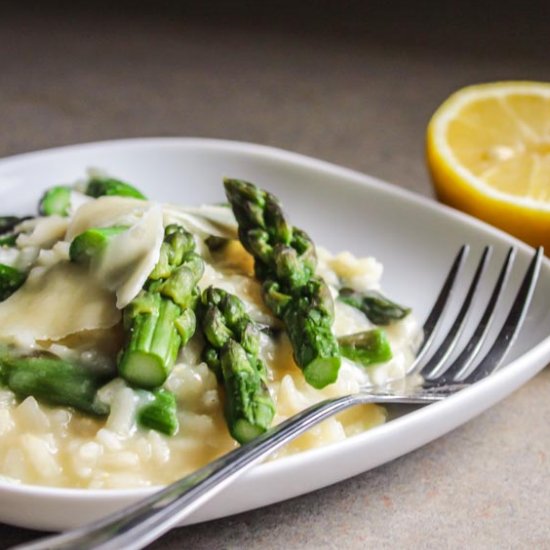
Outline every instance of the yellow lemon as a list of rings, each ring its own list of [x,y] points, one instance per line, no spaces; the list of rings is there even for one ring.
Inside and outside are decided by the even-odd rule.
[[[433,115],[427,130],[427,160],[438,198],[444,202],[503,229],[534,246],[543,245],[550,254],[550,83],[517,81],[482,84],[463,88],[447,99]]]

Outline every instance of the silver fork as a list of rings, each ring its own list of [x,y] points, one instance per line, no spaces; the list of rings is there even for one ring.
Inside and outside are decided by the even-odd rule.
[[[449,360],[457,345],[490,255],[490,247],[485,247],[462,306],[448,332],[429,360],[424,360],[432,348],[436,331],[444,319],[444,313],[457,282],[459,273],[468,253],[468,246],[464,245],[459,251],[436,301],[423,327],[424,337],[417,356],[404,380],[383,386],[362,388],[359,393],[321,402],[288,419],[251,442],[230,452],[190,475],[138,502],[103,519],[69,532],[15,547],[20,550],[73,549],[129,550],[142,548],[159,537],[211,498],[257,462],[320,422],[354,405],[369,403],[393,403],[426,404],[442,400],[493,373],[499,366],[515,339],[523,321],[533,293],[544,252],[540,247],[533,257],[503,325],[493,343],[482,359],[473,367],[475,360],[487,338],[494,314],[513,263],[515,252],[513,248],[509,250],[482,317],[465,347],[454,361]]]

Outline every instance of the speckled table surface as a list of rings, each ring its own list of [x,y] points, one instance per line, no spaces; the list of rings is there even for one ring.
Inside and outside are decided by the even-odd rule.
[[[147,14],[140,17],[47,15],[36,13],[0,18],[0,156],[64,144],[121,137],[171,135],[219,137],[275,145],[358,169],[425,195],[432,194],[423,159],[423,134],[430,114],[451,91],[467,83],[508,78],[550,79],[550,66],[535,45],[497,51],[489,37],[468,48],[464,39],[455,49],[441,32],[433,43],[414,39],[414,32],[401,40],[384,38],[383,33],[302,31],[264,26],[213,23],[209,20]],[[550,501],[550,372],[545,371],[504,401],[462,427],[415,452],[355,478],[305,496],[237,516],[172,531],[151,548],[374,548],[550,547],[549,505]],[[31,539],[36,533],[0,524],[0,546],[5,547]]]

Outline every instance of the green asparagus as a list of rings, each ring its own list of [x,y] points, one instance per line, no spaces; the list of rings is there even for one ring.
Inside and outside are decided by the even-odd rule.
[[[387,325],[402,319],[410,313],[411,309],[399,305],[391,301],[378,292],[373,290],[364,292],[359,292],[349,288],[345,287],[340,289],[338,299],[343,302],[363,312],[370,321],[377,325]]]
[[[343,336],[338,339],[341,355],[363,366],[389,361],[392,357],[392,351],[388,340],[384,330],[378,328],[367,331],[349,335]]]
[[[143,428],[156,430],[172,437],[178,430],[179,425],[177,417],[177,405],[175,395],[164,389],[159,389],[152,392],[146,392],[142,390],[140,393],[146,401],[146,404],[140,407],[137,414],[137,420],[139,425]]]
[[[70,210],[72,187],[62,185],[60,186],[56,186],[47,190],[39,201],[39,214],[44,216],[59,215],[57,216],[68,217]]]
[[[12,294],[25,282],[27,275],[19,270],[13,267],[4,264],[0,264],[0,301],[7,299]]]
[[[194,252],[195,246],[193,236],[178,225],[171,225],[166,228],[159,260],[139,294],[124,310],[123,317],[126,334],[126,340],[118,365],[120,375],[133,385],[145,388],[154,388],[163,384],[172,368],[180,348],[194,335],[196,323],[194,311],[199,295],[197,285],[204,271],[204,265],[201,258]]]
[[[85,192],[89,196],[96,198],[103,196],[121,196],[145,200],[146,198],[140,191],[128,183],[109,177],[103,177],[95,176],[88,181]]]
[[[0,302],[6,299],[18,289],[25,281],[27,277],[26,273],[12,266],[0,263]],[[14,216],[4,216],[0,218],[0,248],[11,248],[16,246],[16,241],[19,235],[16,229],[17,225],[30,218],[26,217],[22,218]]]
[[[115,236],[127,230],[128,226],[112,226],[114,227],[96,228],[91,228],[80,234],[71,242],[69,253],[71,261],[78,263],[87,264],[94,258],[98,258],[108,245],[110,240]]]
[[[108,379],[104,376],[94,372],[84,366],[47,355],[26,357],[3,353],[0,359],[3,380],[6,386],[18,396],[23,398],[31,395],[40,400],[53,405],[69,406],[92,415],[104,415],[108,413],[108,407],[96,399],[96,392]]]
[[[16,243],[18,235],[19,234],[13,233],[9,234],[3,235],[0,236],[0,247],[12,247],[16,246]]]
[[[333,302],[327,287],[323,280],[315,275],[316,258],[314,245],[307,234],[288,223],[277,198],[250,183],[227,178],[224,182],[227,196],[239,225],[239,237],[245,249],[255,257],[255,273],[263,284],[264,299],[275,315],[283,320],[293,347],[295,361],[303,371],[307,382],[318,389],[336,381],[341,362],[339,347],[331,329],[333,321]]]
[[[50,405],[73,407],[81,412],[95,416],[106,416],[111,408],[97,397],[97,392],[109,379],[108,375],[96,373],[84,365],[60,359],[52,355],[23,356],[5,348],[0,350],[0,384],[5,386],[21,398],[31,396]],[[141,427],[155,430],[168,435],[174,435],[178,428],[175,396],[167,390],[162,389],[155,391],[135,390],[141,403],[137,410],[136,419]]]
[[[124,313],[124,318],[127,329],[127,341],[119,363],[119,371],[121,376],[136,386],[147,388],[154,388],[160,386],[166,379],[174,363],[182,343],[182,338],[175,326],[175,322],[181,314],[181,308],[170,300],[163,298],[159,292],[143,291],[133,303]]]
[[[267,371],[259,356],[259,329],[246,312],[243,303],[236,296],[218,288],[209,287],[202,293],[201,302],[198,309],[206,342],[202,357],[223,382],[225,389],[225,414],[230,434],[241,444],[245,443],[269,429],[275,413],[275,407],[266,384]]]

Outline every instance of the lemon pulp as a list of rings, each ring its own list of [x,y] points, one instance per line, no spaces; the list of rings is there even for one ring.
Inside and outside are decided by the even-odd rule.
[[[512,82],[501,82],[467,87],[453,94],[434,114],[428,127],[427,142],[427,158],[437,195],[442,201],[480,218],[513,234],[534,246],[543,245],[550,251],[550,83]]]

